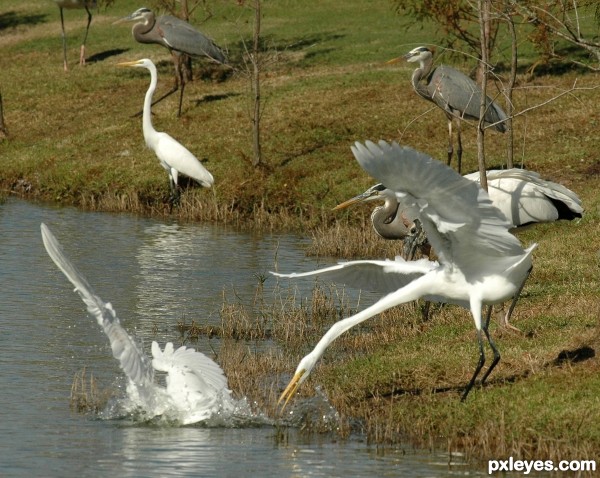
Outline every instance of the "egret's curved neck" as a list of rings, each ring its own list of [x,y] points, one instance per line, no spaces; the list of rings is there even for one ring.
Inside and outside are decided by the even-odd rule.
[[[155,66],[152,64],[147,67],[150,72],[151,76],[151,80],[150,85],[146,93],[144,102],[143,113],[143,131],[144,137],[147,143],[156,131],[153,127],[151,119],[151,112],[152,98],[157,85],[157,71]]]
[[[372,305],[352,316],[339,321],[332,326],[321,339],[310,354],[314,358],[315,362],[323,355],[327,347],[338,337],[351,328],[372,317],[390,308],[400,304],[416,300],[432,290],[437,293],[431,286],[435,280],[434,275],[427,274],[410,283],[397,291],[387,295]]]

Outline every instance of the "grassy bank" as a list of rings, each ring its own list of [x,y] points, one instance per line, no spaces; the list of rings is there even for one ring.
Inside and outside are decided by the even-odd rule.
[[[370,229],[368,207],[332,214],[333,205],[368,188],[373,182],[357,165],[348,146],[358,139],[393,139],[443,159],[447,143],[445,117],[414,94],[409,86],[411,66],[386,67],[383,62],[431,39],[431,26],[404,28],[387,1],[277,1],[265,6],[263,26],[267,47],[279,49],[278,60],[264,73],[264,168],[252,168],[248,81],[239,71],[214,80],[198,78],[186,89],[183,118],[176,118],[176,95],[154,107],[155,128],[169,132],[197,155],[216,178],[212,191],[187,185],[179,208],[168,210],[168,178],[151,151],[144,147],[140,119],[131,116],[140,109],[150,78],[146,71],[115,68],[116,62],[150,57],[159,65],[159,92],[171,87],[172,69],[168,52],[156,46],[136,44],[127,26],[112,26],[114,20],[140,7],[135,1],[121,1],[94,17],[88,44],[89,63],[84,69],[75,64],[85,19],[79,11],[66,11],[71,72],[63,73],[59,15],[53,2],[4,0],[0,14],[0,85],[9,137],[0,143],[0,186],[3,193],[99,210],[124,211],[235,224],[263,229],[302,228],[315,237],[312,253],[345,257],[392,257],[396,247],[375,237]],[[411,305],[392,310],[338,339],[302,391],[310,395],[319,384],[343,417],[359,417],[372,440],[381,441],[413,440],[418,443],[465,450],[476,458],[503,457],[579,459],[597,457],[600,446],[597,418],[600,413],[599,359],[585,349],[598,350],[600,243],[599,152],[600,90],[580,90],[516,118],[517,162],[576,191],[583,200],[586,216],[578,223],[541,225],[521,233],[523,244],[538,242],[533,269],[513,321],[523,334],[494,331],[503,358],[485,389],[474,389],[466,403],[459,403],[459,391],[467,383],[477,359],[473,322],[464,310],[445,306],[424,323]],[[303,340],[286,349],[285,359],[234,352],[224,364],[234,390],[244,393],[256,384],[263,386],[273,374],[292,373],[299,358],[312,347],[323,328],[351,312],[334,302],[320,307],[332,309]],[[226,47],[235,63],[251,34],[250,11],[217,1],[212,15],[201,28]],[[599,83],[597,74],[569,70],[520,83],[514,99],[518,111],[539,104],[574,85],[591,88]],[[280,310],[266,311],[273,330],[307,330],[286,328],[300,319],[295,306],[284,302]],[[504,164],[505,137],[489,132],[486,145],[490,167]],[[476,169],[476,149],[474,128],[464,125],[464,172]],[[250,380],[238,368],[246,360],[261,377]],[[222,314],[229,320],[243,320],[243,311],[228,307]],[[265,402],[270,407],[281,383],[271,383]],[[524,44],[521,52],[524,68],[536,59]],[[443,62],[457,62],[462,69],[472,67],[446,55]],[[287,346],[292,333],[275,338]],[[313,306],[302,320],[312,322]]]

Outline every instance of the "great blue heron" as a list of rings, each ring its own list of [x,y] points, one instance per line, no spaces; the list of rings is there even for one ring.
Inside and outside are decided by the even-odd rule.
[[[154,151],[159,160],[162,167],[168,172],[171,191],[171,203],[177,202],[179,197],[178,184],[178,174],[181,173],[196,180],[204,187],[211,187],[214,182],[213,176],[190,151],[165,132],[157,132],[152,125],[151,112],[152,97],[157,85],[157,69],[150,59],[142,59],[137,61],[119,63],[118,66],[144,67],[151,73],[151,82],[145,96],[143,111],[143,134],[147,146]]]
[[[149,419],[161,415],[184,424],[189,424],[206,420],[214,415],[233,412],[235,404],[227,385],[227,379],[218,364],[200,352],[182,345],[176,351],[172,343],[167,343],[162,351],[156,341],[152,342],[152,359],[148,358],[140,349],[133,338],[123,328],[110,303],[105,303],[93,290],[85,278],[66,257],[60,244],[46,225],[42,223],[41,230],[44,245],[50,257],[73,285],[86,305],[89,313],[94,316],[109,340],[113,355],[128,378],[127,393],[134,406],[143,410]],[[154,370],[167,373],[166,388],[154,382]]]
[[[517,238],[509,232],[510,224],[497,208],[493,206],[487,193],[473,182],[462,177],[444,164],[410,148],[380,141],[378,145],[371,142],[354,144],[352,150],[360,165],[375,179],[386,182],[387,187],[400,196],[410,215],[419,218],[428,238],[439,258],[439,263],[426,259],[407,261],[401,259],[382,261],[366,260],[346,262],[320,270],[293,274],[274,274],[280,277],[304,277],[316,275],[354,287],[373,290],[386,294],[383,298],[364,310],[333,325],[310,353],[301,360],[292,379],[279,399],[286,404],[309,374],[330,343],[345,331],[369,318],[394,306],[421,298],[435,302],[454,303],[470,310],[475,322],[479,349],[479,360],[474,373],[461,397],[465,400],[485,362],[483,331],[494,353],[494,360],[482,378],[483,384],[500,359],[500,355],[488,332],[489,317],[482,323],[482,306],[502,302],[514,296],[531,266],[535,244],[524,250]]]
[[[206,36],[184,20],[168,15],[156,17],[153,11],[145,7],[137,10],[128,16],[116,21],[115,24],[125,22],[134,21],[139,22],[132,27],[132,33],[135,40],[141,43],[162,45],[169,50],[172,56],[175,69],[175,83],[172,89],[152,104],[155,104],[180,89],[180,95],[178,109],[178,116],[181,115],[182,101],[185,85],[188,80],[181,59],[182,54],[197,57],[206,57],[223,64],[227,62],[226,56],[222,49]]]
[[[461,130],[461,118],[480,120],[480,105],[482,92],[479,86],[471,79],[461,72],[446,65],[439,65],[433,69],[433,51],[428,47],[420,46],[400,57],[387,61],[391,64],[404,59],[410,62],[419,62],[419,67],[413,73],[411,79],[412,85],[416,93],[427,100],[431,101],[445,111],[448,121],[449,142],[448,147],[448,165],[450,164],[454,150],[452,136],[452,123],[456,118],[457,130],[457,167],[459,174],[461,170],[462,151]],[[483,122],[487,125],[493,125],[494,129],[503,133],[507,130],[504,122],[507,118],[506,114],[498,104],[486,96],[487,107]]]
[[[64,66],[64,70],[68,72],[66,38],[64,23],[63,9],[85,9],[88,16],[85,35],[80,50],[80,65],[85,65],[85,46],[92,18],[92,14],[89,8],[95,8],[97,3],[96,0],[54,0],[59,8],[61,21],[62,35]]]
[[[536,172],[516,168],[505,170],[488,170],[486,173],[488,181],[488,194],[491,201],[508,219],[512,232],[516,232],[533,224],[563,220],[572,220],[582,217],[583,210],[580,198],[572,191],[560,184],[542,179]],[[400,198],[392,191],[381,184],[377,184],[364,192],[336,206],[334,210],[342,209],[357,203],[375,201],[384,201],[384,205],[375,208],[371,216],[373,228],[382,237],[386,239],[411,241],[418,230],[415,226],[415,218],[409,215]],[[509,321],[520,294],[516,294],[506,314],[504,314],[500,322],[502,326],[515,329]],[[474,182],[479,183],[480,176],[478,172],[462,176]],[[423,246],[422,241],[417,244]]]

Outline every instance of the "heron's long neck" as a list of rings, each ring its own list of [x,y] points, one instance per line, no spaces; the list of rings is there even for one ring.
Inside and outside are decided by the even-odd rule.
[[[415,91],[421,96],[428,99],[432,99],[431,98],[426,86],[420,83],[422,80],[427,78],[430,73],[432,69],[433,62],[432,58],[428,58],[420,61],[420,67],[415,70],[412,75],[411,80],[412,85]]]
[[[156,69],[153,64],[149,69],[151,76],[151,80],[150,85],[146,93],[144,102],[143,113],[143,132],[147,145],[150,140],[152,133],[156,133],[156,131],[153,127],[151,119],[151,112],[152,98],[157,85],[157,73]]]
[[[399,203],[388,205],[387,201],[385,206],[380,206],[374,209],[371,218],[374,230],[383,238],[393,240],[404,239],[408,233],[408,229],[405,228],[399,229],[398,225],[401,224],[396,220],[399,208]]]

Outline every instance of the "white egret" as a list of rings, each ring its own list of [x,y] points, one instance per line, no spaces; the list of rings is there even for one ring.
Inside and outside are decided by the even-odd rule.
[[[504,302],[515,295],[531,267],[534,244],[524,251],[518,239],[509,232],[510,224],[497,208],[493,206],[487,193],[476,184],[462,177],[448,167],[424,154],[410,148],[380,141],[378,145],[371,142],[354,144],[352,150],[360,165],[375,179],[382,181],[400,197],[409,214],[419,219],[431,244],[439,258],[439,263],[425,259],[408,262],[398,257],[395,261],[366,260],[345,262],[334,266],[310,272],[289,274],[274,274],[280,277],[305,277],[317,275],[355,287],[383,292],[387,294],[368,308],[333,325],[310,353],[301,360],[292,379],[280,397],[285,405],[308,376],[331,342],[350,328],[391,307],[421,298],[431,301],[457,304],[470,310],[476,327],[479,350],[479,360],[474,373],[463,393],[462,400],[466,398],[485,362],[483,331],[492,349],[495,358],[481,380],[483,384],[500,359],[500,355],[488,332],[489,318],[482,324],[482,306]]]
[[[154,151],[159,160],[162,167],[168,172],[171,191],[171,202],[177,202],[179,197],[178,182],[178,173],[183,174],[197,181],[203,186],[208,188],[212,186],[214,182],[213,176],[189,150],[165,132],[157,132],[152,125],[151,112],[152,97],[157,85],[157,71],[153,62],[149,59],[140,59],[142,60],[119,63],[118,66],[125,66],[146,68],[151,73],[151,82],[145,96],[143,112],[143,134],[147,146]]]
[[[89,313],[93,315],[110,341],[113,356],[119,361],[121,368],[128,378],[127,393],[131,401],[145,412],[149,419],[159,415],[186,425],[206,420],[218,414],[224,415],[233,414],[235,404],[227,385],[227,380],[221,368],[210,358],[193,349],[182,346],[175,350],[173,344],[168,342],[162,351],[156,342],[152,341],[152,359],[148,358],[140,349],[133,338],[123,328],[111,304],[105,302],[94,292],[85,278],[65,256],[61,245],[46,225],[42,223],[41,230],[44,245],[50,257],[73,285],[86,305]],[[167,373],[165,387],[158,385],[154,379],[154,370]]]
[[[516,232],[536,223],[553,222],[559,220],[572,220],[582,217],[583,210],[580,198],[572,191],[560,184],[542,179],[536,172],[516,168],[505,170],[490,170],[486,172],[488,180],[488,194],[491,201],[504,215],[511,225],[512,232]],[[342,209],[359,202],[384,201],[384,205],[375,208],[371,216],[373,228],[382,238],[394,240],[403,239],[409,244],[416,242],[419,247],[427,246],[426,238],[415,238],[418,229],[415,225],[415,218],[409,215],[395,193],[381,184],[377,184],[364,192],[336,206],[334,210]],[[517,330],[509,321],[518,298],[518,293],[514,298],[507,312],[502,317],[500,321],[501,326]],[[479,184],[480,174],[476,172],[462,176]]]
[[[449,139],[447,164],[449,165],[453,154],[452,125],[454,118],[457,122],[457,148],[458,172],[461,172],[462,145],[461,136],[461,119],[479,120],[482,90],[473,80],[461,72],[446,65],[439,65],[433,69],[433,50],[424,46],[420,46],[400,57],[387,61],[388,64],[395,63],[403,59],[409,62],[419,62],[419,67],[413,73],[411,80],[413,88],[418,95],[427,100],[432,102],[445,111],[448,122]],[[504,133],[506,129],[505,121],[507,116],[500,106],[486,95],[486,110],[484,121],[486,125],[493,126],[495,130]]]

